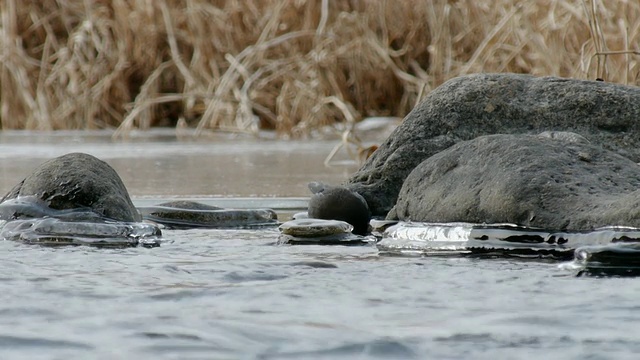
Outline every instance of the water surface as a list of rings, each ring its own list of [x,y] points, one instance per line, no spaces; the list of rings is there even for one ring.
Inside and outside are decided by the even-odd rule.
[[[575,272],[559,268],[557,261],[447,256],[409,257],[381,255],[375,246],[277,246],[278,230],[274,228],[257,230],[167,230],[159,248],[96,249],[88,247],[51,248],[0,241],[0,358],[5,359],[364,359],[540,359],[632,359],[640,350],[637,296],[640,286],[637,278],[575,277]],[[274,207],[283,218],[304,207],[308,181],[317,180],[335,183],[343,182],[357,166],[325,168],[322,161],[336,142],[330,141],[281,142],[230,137],[199,142],[178,142],[169,135],[114,143],[104,133],[93,136],[67,134],[50,136],[5,133],[0,136],[0,191],[5,192],[42,161],[72,151],[85,151],[106,160],[117,169],[138,205],[154,204],[170,198],[190,198],[225,206]]]

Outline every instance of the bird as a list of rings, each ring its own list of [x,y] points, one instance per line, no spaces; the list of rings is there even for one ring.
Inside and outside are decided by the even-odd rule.
[[[309,200],[308,209],[308,214],[310,218],[345,221],[353,226],[353,233],[359,235],[366,235],[369,231],[369,223],[371,219],[371,213],[365,199],[359,194],[343,186],[332,186],[318,182],[312,182],[307,185],[313,194]]]

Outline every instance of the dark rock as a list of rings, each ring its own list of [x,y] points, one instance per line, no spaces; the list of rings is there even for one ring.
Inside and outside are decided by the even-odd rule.
[[[3,197],[0,203],[20,197],[29,197],[41,200],[43,204],[54,210],[87,209],[99,215],[113,220],[129,222],[141,221],[141,217],[134,206],[120,177],[110,165],[90,155],[82,153],[70,153],[48,161],[42,164]]]
[[[187,200],[176,200],[162,203],[157,206],[176,209],[193,210],[207,211],[214,210],[223,210],[223,208],[215,206]]]
[[[548,77],[536,78],[528,75],[506,74],[477,74],[452,79],[436,89],[405,118],[403,122],[348,181],[347,187],[365,198],[373,215],[385,215],[395,203],[399,191],[407,175],[425,159],[461,140],[469,140],[479,136],[500,133],[519,133],[536,134],[546,131],[568,131],[580,134],[588,141],[627,157],[636,162],[640,161],[640,88],[596,81],[588,81]]]
[[[396,205],[388,215],[388,219],[394,219],[428,222],[511,223],[524,226],[571,231],[590,230],[606,226],[627,226],[640,227],[640,166],[631,160],[599,146],[577,142],[565,142],[540,136],[520,135],[490,135],[459,143],[427,159],[412,171],[402,186]]]
[[[278,224],[276,212],[271,209],[227,209],[187,200],[179,200],[163,203],[155,206],[143,207],[138,208],[144,219],[162,224],[169,228],[176,229],[205,228],[248,228],[268,226],[274,226]]]
[[[310,218],[330,220],[339,220],[344,221],[352,225],[354,234],[363,235],[369,233],[369,223],[371,216],[367,203],[361,195],[344,187],[338,186],[334,187],[315,182],[308,185],[313,194],[308,205],[308,214]]]

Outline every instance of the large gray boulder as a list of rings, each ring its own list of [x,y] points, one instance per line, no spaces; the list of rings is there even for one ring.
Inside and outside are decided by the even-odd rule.
[[[589,81],[511,74],[477,74],[452,79],[436,89],[405,118],[403,122],[356,173],[350,178],[346,186],[364,197],[373,215],[384,217],[395,203],[402,184],[409,173],[425,159],[462,140],[468,140],[484,135],[500,133],[517,133],[536,134],[546,131],[570,131],[582,135],[590,142],[627,157],[636,162],[640,162],[640,88],[597,81]]]
[[[409,174],[401,189],[396,206],[388,213],[388,218],[406,221],[436,222],[511,223],[526,226],[560,230],[590,230],[605,226],[627,226],[640,227],[640,165],[629,159],[599,146],[579,141],[564,141],[543,136],[521,135],[490,135],[459,143],[425,160]]]
[[[141,217],[134,206],[126,189],[121,179],[114,169],[105,162],[87,154],[81,153],[70,153],[48,161],[42,164],[3,197],[0,203],[4,203],[11,199],[27,198],[34,206],[20,206],[6,207],[10,209],[31,209],[28,211],[46,213],[47,209],[36,209],[40,204],[54,210],[88,209],[100,216],[119,221],[131,222],[140,221]],[[13,214],[17,217],[30,214]]]

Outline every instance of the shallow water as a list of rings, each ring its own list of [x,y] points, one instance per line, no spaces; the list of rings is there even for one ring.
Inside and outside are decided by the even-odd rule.
[[[7,241],[0,242],[0,323],[0,359],[230,359],[377,359],[471,358],[478,359],[632,359],[640,350],[636,295],[640,288],[638,278],[575,277],[575,272],[558,267],[559,261],[471,258],[452,256],[406,257],[380,255],[375,246],[277,246],[278,230],[274,228],[255,230],[164,230],[164,242],[157,248],[96,249],[88,247],[42,247]],[[167,136],[114,144],[105,136],[62,135],[51,137],[3,134],[0,138],[0,191],[5,192],[43,160],[72,151],[86,151],[106,160],[117,169],[138,205],[149,205],[170,198],[193,198],[212,204],[275,208],[284,219],[303,207],[307,181],[342,182],[355,167],[325,168],[321,163],[335,142],[301,142],[285,143],[226,138],[208,142],[179,143]]]

